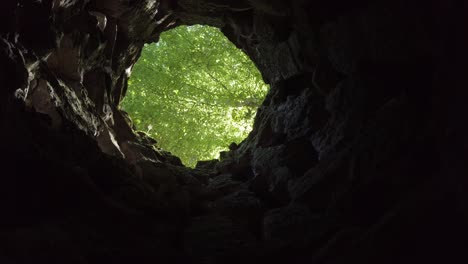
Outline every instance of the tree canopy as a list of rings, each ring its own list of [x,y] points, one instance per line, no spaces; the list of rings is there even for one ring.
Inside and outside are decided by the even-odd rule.
[[[145,45],[140,58],[133,68],[127,94],[120,106],[129,113],[138,129],[146,132],[158,141],[158,146],[180,157],[186,166],[194,166],[198,160],[213,159],[232,142],[240,143],[252,129],[253,119],[259,106],[263,101],[268,89],[255,65],[247,56],[225,37],[218,28],[196,25],[194,26],[181,26],[163,33],[157,43]]]

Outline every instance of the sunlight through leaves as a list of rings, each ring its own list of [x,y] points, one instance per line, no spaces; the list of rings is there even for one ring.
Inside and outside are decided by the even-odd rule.
[[[158,141],[158,146],[180,157],[185,165],[193,167],[198,160],[213,159],[232,142],[240,143],[252,129],[253,119],[258,108],[264,99],[268,89],[255,65],[246,55],[227,39],[218,28],[196,25],[194,26],[181,26],[163,33],[158,43],[145,45],[140,59],[134,67],[130,80],[127,94],[121,105],[122,109],[128,112],[138,129],[145,132]]]

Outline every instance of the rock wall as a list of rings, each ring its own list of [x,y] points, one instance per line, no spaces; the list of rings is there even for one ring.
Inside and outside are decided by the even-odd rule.
[[[466,91],[466,16],[468,5],[458,1],[346,1],[288,1],[245,0],[234,2],[222,0],[101,0],[69,1],[59,0],[25,1],[5,0],[0,11],[0,99],[2,168],[0,190],[0,263],[181,263],[256,263],[260,262],[319,263],[372,263],[467,262],[463,246],[468,238],[465,167],[467,143]],[[257,114],[253,131],[244,142],[223,154],[220,161],[200,162],[196,169],[187,169],[177,158],[155,146],[155,140],[133,130],[130,117],[117,108],[127,89],[126,83],[145,43],[157,41],[161,32],[181,24],[198,24],[219,26],[227,37],[254,60],[272,89]]]

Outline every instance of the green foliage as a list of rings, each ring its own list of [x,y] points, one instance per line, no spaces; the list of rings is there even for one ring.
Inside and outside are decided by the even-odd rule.
[[[158,141],[159,146],[180,157],[185,165],[192,166],[199,160],[218,158],[220,151],[225,150],[232,141],[238,143],[244,139],[251,130],[254,117],[258,107],[264,100],[268,87],[263,81],[258,70],[250,59],[240,50],[235,47],[217,28],[198,25],[194,26],[181,26],[163,33],[158,43],[146,45],[138,62],[134,67],[127,94],[121,105],[123,109],[129,113],[138,129],[143,130]]]

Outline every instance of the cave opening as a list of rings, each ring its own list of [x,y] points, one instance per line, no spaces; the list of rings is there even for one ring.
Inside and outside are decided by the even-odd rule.
[[[0,236],[3,242],[0,251],[0,263],[268,263],[433,263],[468,263],[464,245],[468,236],[467,215],[466,152],[468,148],[466,112],[467,80],[463,35],[466,16],[463,7],[454,0],[421,3],[404,1],[274,1],[258,0],[234,1],[219,0],[45,1],[21,1],[7,0],[0,10],[0,44],[0,114],[2,118],[2,165],[0,191]],[[137,63],[143,43],[154,42],[172,26],[199,24],[215,26],[253,59],[270,87],[268,94],[256,116],[254,128],[242,144],[221,156],[219,161],[201,163],[193,169],[182,165],[178,158],[156,148],[149,137],[162,123],[136,124],[137,134],[123,109],[137,86]],[[166,55],[178,55],[183,62],[166,81],[179,84],[185,81],[182,69],[195,56],[178,49]],[[163,106],[175,113],[182,102],[165,98]],[[164,92],[172,96],[183,92],[169,84]],[[146,94],[145,99],[164,98],[159,91]],[[150,105],[139,102],[143,110],[151,110]],[[211,90],[203,89],[205,102]],[[135,124],[139,118],[130,113]]]
[[[218,159],[220,151],[226,151],[229,145],[238,144],[247,137],[253,126],[253,120],[259,107],[263,101],[269,88],[253,62],[243,51],[239,49],[216,27],[200,25],[180,26],[162,33],[158,42],[145,45],[140,57],[132,70],[127,94],[121,104],[121,109],[127,112],[133,120],[134,128],[157,140],[157,146],[181,158],[185,165],[192,167],[200,160]]]

